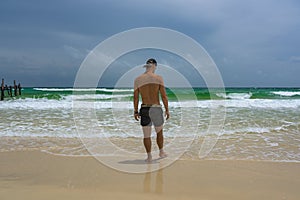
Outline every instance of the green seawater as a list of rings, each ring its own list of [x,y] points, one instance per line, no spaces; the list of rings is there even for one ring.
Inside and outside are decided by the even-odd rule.
[[[167,88],[166,90],[169,101],[195,100],[226,99],[300,99],[300,88],[231,88],[219,89],[211,88],[213,89],[201,88]],[[65,88],[23,88],[21,96],[10,98],[5,91],[7,99],[26,98],[39,99],[43,98],[48,99],[60,100],[70,95],[98,95],[107,96],[107,98],[99,99],[104,101],[110,100],[117,95],[121,95],[121,99],[120,97],[119,100],[132,100],[133,89],[129,88],[123,88],[119,89],[113,88],[82,89]]]

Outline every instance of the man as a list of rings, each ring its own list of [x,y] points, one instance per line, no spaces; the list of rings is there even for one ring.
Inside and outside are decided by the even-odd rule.
[[[160,104],[159,93],[160,93],[163,104],[164,103],[166,120],[170,118],[168,106],[168,100],[165,89],[163,79],[162,77],[154,73],[157,67],[157,63],[155,59],[152,58],[147,61],[145,66],[146,70],[143,74],[136,78],[134,82],[134,117],[137,121],[140,119],[140,123],[142,127],[144,136],[143,142],[147,153],[147,157],[146,162],[152,162],[151,145],[151,127],[153,123],[155,130],[157,134],[157,144],[159,148],[159,156],[162,158],[167,156],[163,149],[163,144],[164,140],[163,135],[163,125],[164,121],[162,108]],[[142,98],[142,102],[140,112],[138,112],[139,98],[140,94]]]

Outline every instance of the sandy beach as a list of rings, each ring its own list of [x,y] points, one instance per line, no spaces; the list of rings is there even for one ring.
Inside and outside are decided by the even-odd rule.
[[[221,1],[211,0],[157,1],[123,1],[95,0],[91,1],[67,0],[54,1],[20,0],[1,0],[0,6],[0,200],[300,200],[300,34],[300,0],[272,1]]]
[[[177,161],[172,165],[156,172],[141,174],[130,174],[116,171],[105,166],[93,157],[68,157],[51,155],[38,151],[21,151],[17,152],[4,152],[0,153],[0,195],[2,200],[27,199],[133,199],[229,199],[300,199],[300,194],[298,186],[300,185],[300,163],[269,162],[247,161],[211,161],[207,160],[189,161]]]

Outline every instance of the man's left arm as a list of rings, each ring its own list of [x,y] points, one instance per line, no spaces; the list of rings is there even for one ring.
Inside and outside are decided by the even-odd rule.
[[[159,89],[161,94],[161,96],[165,109],[166,120],[168,120],[170,116],[169,111],[168,104],[168,100],[165,87],[164,84],[163,80],[160,76],[160,85]]]

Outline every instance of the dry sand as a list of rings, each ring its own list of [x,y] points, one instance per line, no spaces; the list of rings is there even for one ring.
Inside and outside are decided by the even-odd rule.
[[[157,172],[141,174],[130,174],[116,171],[105,166],[92,157],[67,157],[51,155],[37,151],[24,151],[20,152],[4,152],[0,153],[0,200],[26,199],[35,200],[61,199],[65,200],[70,199],[74,200],[81,199],[120,199],[124,200],[129,199],[195,199],[199,200],[204,199],[232,200],[237,199],[268,199],[272,200],[281,199],[300,199],[300,163],[283,163],[248,161],[209,161],[205,160],[191,161],[177,161],[172,165]]]

